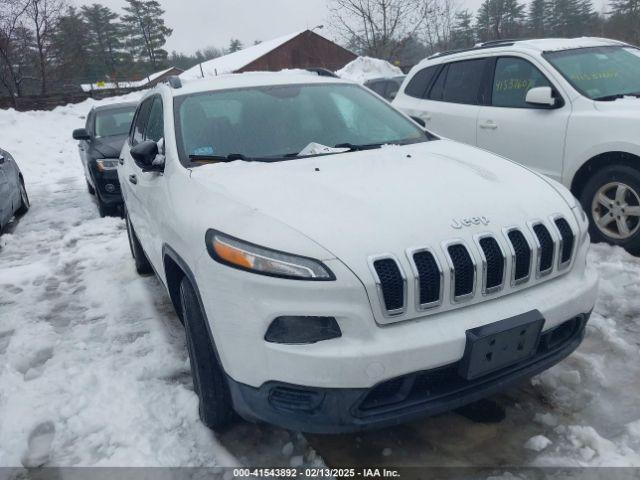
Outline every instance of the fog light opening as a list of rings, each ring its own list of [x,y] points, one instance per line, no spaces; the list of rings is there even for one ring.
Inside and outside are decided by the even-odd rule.
[[[297,345],[302,344],[311,344],[330,339],[338,338],[342,336],[340,328],[335,318],[331,317],[295,316],[283,316],[275,319],[269,327],[265,335],[265,340],[270,343],[289,344]]]
[[[105,185],[105,189],[107,193],[114,193],[116,190],[115,186],[112,184],[110,183]]]

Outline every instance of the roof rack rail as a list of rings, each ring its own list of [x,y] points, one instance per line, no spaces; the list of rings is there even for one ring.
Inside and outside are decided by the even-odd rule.
[[[178,89],[182,88],[182,82],[179,76],[172,76],[168,77],[167,82],[170,87],[174,89]]]
[[[431,59],[438,58],[455,54],[460,53],[473,51],[490,48],[499,47],[512,46],[516,41],[511,41],[507,40],[509,41],[491,42],[476,45],[473,47],[453,50],[441,52],[436,53],[426,58]]]
[[[528,40],[528,38],[511,38],[507,39],[499,39],[482,42],[477,43],[474,47],[480,47],[497,46],[503,44],[511,44],[511,45],[518,41],[521,41]]]

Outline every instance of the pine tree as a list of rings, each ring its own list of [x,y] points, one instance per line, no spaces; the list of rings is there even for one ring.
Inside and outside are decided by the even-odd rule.
[[[532,0],[529,9],[527,20],[527,27],[530,35],[534,37],[544,37],[548,31],[549,14],[548,10],[549,4],[548,0]]]
[[[128,4],[124,9],[126,13],[121,19],[124,29],[128,36],[128,45],[137,58],[147,60],[155,70],[167,59],[168,53],[163,48],[166,42],[167,37],[171,35],[172,29],[166,27],[163,17],[164,11],[157,0],[126,0]]]
[[[57,77],[64,78],[67,84],[72,79],[77,79],[83,81],[89,75],[91,58],[88,45],[90,44],[88,27],[82,16],[75,7],[68,7],[65,13],[58,20],[53,37],[54,53],[57,66]]]
[[[244,47],[242,43],[239,39],[232,38],[230,42],[230,44],[227,51],[229,53],[233,53],[242,50]]]
[[[493,40],[505,38],[515,38],[522,35],[524,28],[524,5],[517,0],[484,0],[479,9],[476,18],[476,28],[478,37],[482,41]]]
[[[457,49],[472,47],[475,43],[475,32],[473,24],[473,14],[468,10],[463,10],[455,14],[454,21],[454,25],[451,34],[451,40],[452,48]]]
[[[624,40],[636,45],[640,44],[640,0],[611,0],[610,4],[612,11],[611,22],[616,28],[611,30],[617,38]]]
[[[122,65],[126,56],[124,52],[124,33],[118,22],[119,16],[109,8],[96,3],[91,5],[82,7],[82,14],[88,29],[88,46],[92,60],[92,75],[97,78],[108,76],[117,83]]]

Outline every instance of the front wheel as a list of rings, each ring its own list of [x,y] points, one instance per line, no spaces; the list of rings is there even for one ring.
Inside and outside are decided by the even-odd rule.
[[[598,171],[594,176],[590,178],[582,192],[580,200],[585,211],[589,213],[590,223],[590,234],[593,242],[604,242],[622,247],[634,255],[640,254],[640,171],[632,167],[624,165],[612,165]]]
[[[206,320],[201,310],[197,295],[190,281],[185,276],[180,283],[180,300],[186,333],[186,337],[194,388],[199,398],[199,414],[202,421],[205,425],[214,430],[220,429],[229,425],[235,417],[233,409],[229,390],[223,370],[218,361],[206,324]]]
[[[152,267],[140,243],[132,225],[125,207],[124,214],[130,250],[135,263],[136,270],[140,275],[144,275],[152,273]]]
[[[17,216],[21,216],[27,213],[30,207],[30,203],[24,182],[20,177],[19,185],[21,201],[21,204],[16,213]]]

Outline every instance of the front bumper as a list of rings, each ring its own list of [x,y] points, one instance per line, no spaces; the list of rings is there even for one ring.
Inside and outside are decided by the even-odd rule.
[[[234,407],[238,413],[246,419],[263,421],[294,430],[313,433],[343,433],[392,426],[418,418],[437,414],[454,409],[504,390],[551,367],[566,357],[580,345],[590,313],[579,315],[543,333],[535,355],[529,359],[473,380],[466,380],[458,374],[458,362],[438,368],[409,374],[380,383],[372,388],[313,388],[269,381],[257,389],[228,378]]]

